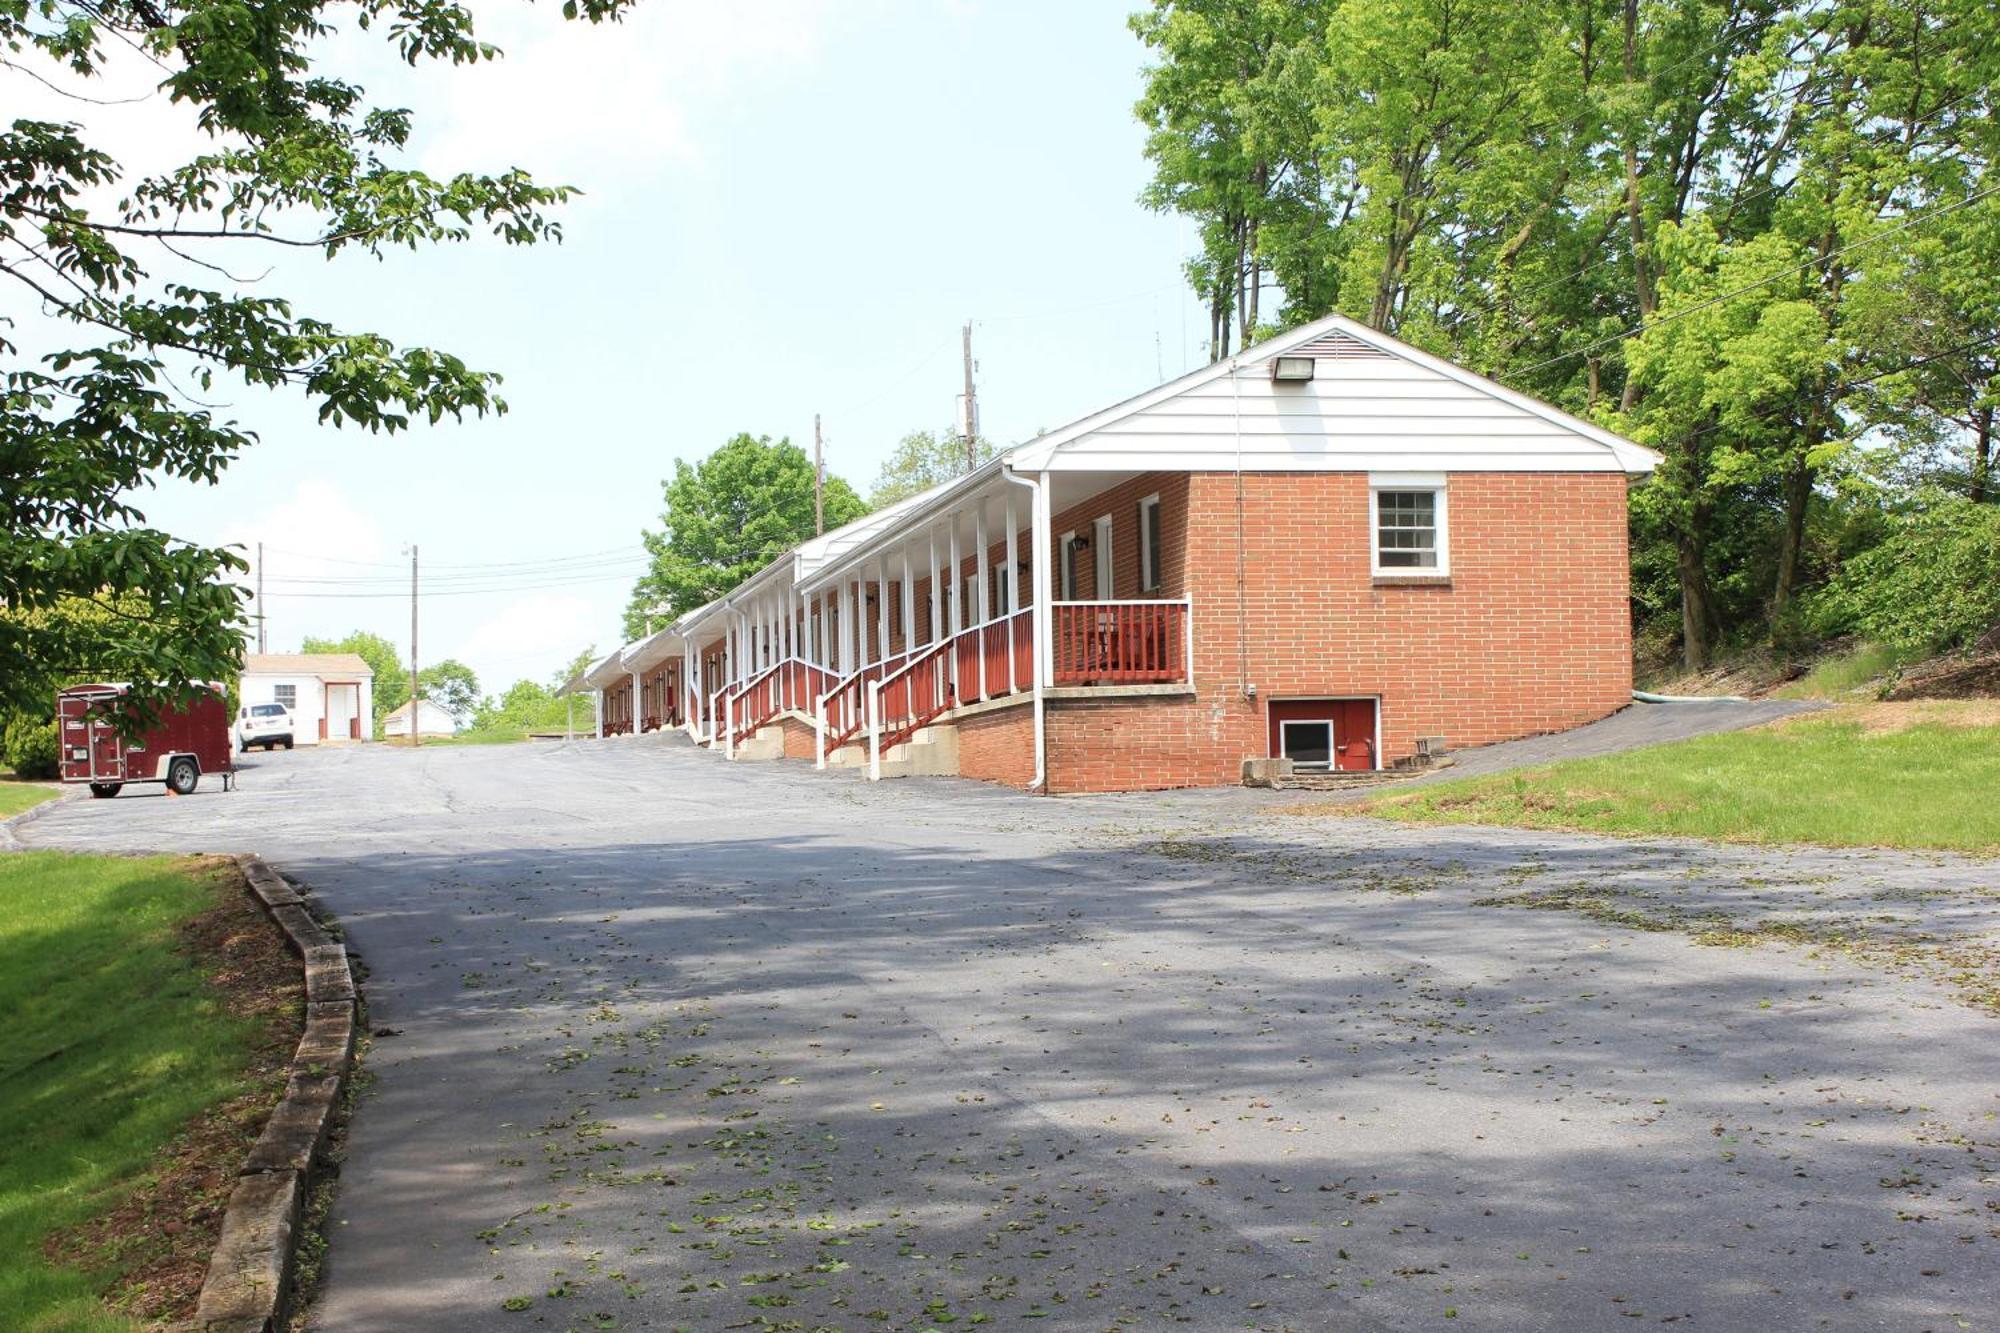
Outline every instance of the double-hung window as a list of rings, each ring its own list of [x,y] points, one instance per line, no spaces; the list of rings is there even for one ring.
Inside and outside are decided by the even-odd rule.
[[[1076,600],[1077,535],[1073,530],[1063,534],[1060,540],[1059,579],[1058,598],[1064,601]]]
[[[286,683],[273,685],[273,698],[275,702],[289,708],[296,709],[297,684]]]
[[[1388,476],[1371,479],[1373,574],[1385,578],[1443,576],[1449,573],[1446,487],[1442,477]]]
[[[1163,585],[1160,567],[1160,500],[1158,495],[1151,495],[1139,502],[1138,511],[1140,543],[1140,591],[1145,594],[1158,593]]]

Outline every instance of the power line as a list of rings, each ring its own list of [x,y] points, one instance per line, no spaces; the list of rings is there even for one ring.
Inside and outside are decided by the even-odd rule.
[[[610,582],[629,582],[630,574],[614,574],[538,583],[513,584],[485,587],[453,588],[440,591],[428,589],[423,595],[427,598],[469,596],[513,595],[520,592],[584,586]],[[404,599],[409,595],[406,588],[400,591],[281,591],[268,594],[271,598],[364,600],[384,598]]]

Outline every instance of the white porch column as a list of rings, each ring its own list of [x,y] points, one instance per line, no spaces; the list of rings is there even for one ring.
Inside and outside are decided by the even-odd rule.
[[[949,516],[950,530],[948,556],[950,564],[949,581],[950,596],[949,601],[951,629],[950,637],[954,638],[966,628],[965,621],[966,610],[960,575],[961,562],[959,519],[955,511]],[[959,678],[958,654],[955,648],[949,652],[951,677],[954,698],[963,702],[965,695],[963,685]]]
[[[981,498],[974,514],[974,538],[976,546],[976,577],[978,588],[978,601],[974,609],[973,620],[974,625],[984,624],[990,617],[989,558],[985,500]],[[983,702],[989,697],[984,659],[984,635],[982,631],[979,678],[979,696]]]
[[[1016,657],[1012,644],[1012,618],[1020,609],[1017,514],[1013,491],[1009,487],[1005,507],[1006,544],[1003,559],[1003,571],[1007,594],[1006,598],[1007,630],[1006,634],[1009,692],[1019,691],[1020,683],[1017,678]]]
[[[909,545],[905,543],[900,550],[901,562],[901,614],[905,652],[914,652],[916,646],[914,614],[915,600]]]
[[[1052,517],[1051,476],[1045,471],[1039,475],[1035,498],[1031,538],[1031,563],[1034,610],[1036,625],[1037,684],[1046,687],[1053,682],[1053,619],[1050,566]]]
[[[643,724],[644,711],[643,706],[643,686],[642,673],[635,671],[630,674],[632,689],[632,734],[636,735],[640,734]]]
[[[596,738],[600,739],[604,738],[604,696],[602,690],[592,690],[593,733]]]
[[[929,642],[936,643],[943,638],[941,587],[935,524],[927,528],[928,561],[930,596]]]
[[[840,634],[842,654],[841,675],[851,675],[860,669],[857,604],[859,600],[858,586],[852,578],[844,578],[842,585],[842,602],[840,618]]]
[[[887,554],[878,555],[877,564],[878,610],[877,618],[879,654],[877,661],[886,662],[890,655],[890,598],[889,571]]]

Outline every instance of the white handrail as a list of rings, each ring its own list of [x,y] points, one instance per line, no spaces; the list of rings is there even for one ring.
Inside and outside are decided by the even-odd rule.
[[[1118,600],[1114,599],[1058,600],[1050,602],[1052,607],[1067,606],[1166,606],[1175,605],[1191,607],[1191,599],[1183,597],[1172,599],[1163,598]]]

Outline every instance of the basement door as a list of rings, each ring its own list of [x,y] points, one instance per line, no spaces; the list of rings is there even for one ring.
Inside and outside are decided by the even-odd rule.
[[[1371,698],[1274,700],[1268,705],[1270,755],[1291,758],[1298,769],[1308,771],[1366,771],[1376,769],[1377,701]]]

